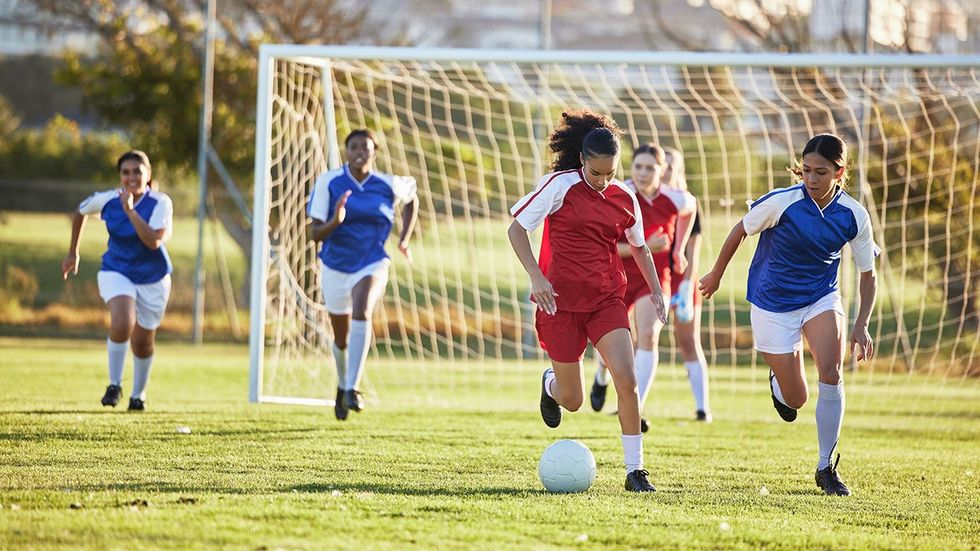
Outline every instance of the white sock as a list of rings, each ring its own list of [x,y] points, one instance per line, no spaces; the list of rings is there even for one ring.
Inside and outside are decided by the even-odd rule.
[[[622,434],[621,436],[624,453],[624,462],[627,474],[636,470],[643,468],[643,442],[641,434],[633,435]]]
[[[708,385],[708,377],[706,360],[704,359],[703,354],[699,354],[699,360],[689,361],[684,364],[688,373],[691,388],[696,404],[696,410],[707,412],[709,411]]]
[[[601,356],[597,354],[597,370],[595,376],[595,380],[596,384],[603,386],[609,386],[611,377],[607,368],[606,370],[605,364]]]
[[[818,436],[819,454],[818,469],[823,469],[830,465],[832,453],[838,442],[841,429],[845,403],[843,381],[836,385],[818,383],[819,393],[816,408],[816,420]]]
[[[556,376],[553,369],[548,369],[547,374],[545,377],[544,385],[546,394],[553,399],[556,399],[552,390],[552,386],[556,381]]]
[[[332,345],[332,350],[337,373],[337,386],[344,389],[346,382],[346,377],[345,379],[347,357],[346,354],[346,350],[339,348],[335,341]]]
[[[153,360],[153,355],[146,358],[142,358],[134,356],[134,377],[131,398],[137,398],[141,400],[145,400],[145,389],[148,382],[151,367]]]
[[[358,389],[368,351],[368,347],[371,337],[371,331],[370,322],[366,320],[351,320],[348,349],[347,354],[347,366],[345,376],[346,382],[345,389]]]
[[[650,350],[637,349],[634,360],[637,379],[640,409],[642,410],[656,374],[658,361],[658,356],[654,351]]]
[[[111,385],[121,385],[126,357],[130,346],[128,341],[117,343],[108,338],[107,341],[109,380]]]
[[[784,405],[789,407],[782,395],[781,390],[779,386],[778,381],[773,375],[771,371],[771,382],[773,393],[777,400]]]

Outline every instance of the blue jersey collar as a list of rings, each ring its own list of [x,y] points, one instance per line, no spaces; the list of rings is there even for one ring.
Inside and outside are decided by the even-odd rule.
[[[836,185],[835,188],[834,196],[830,202],[824,207],[821,209],[814,199],[810,196],[806,185],[801,182],[799,184],[804,194],[810,201],[822,216],[826,210],[838,202],[843,193],[843,189],[840,185]]]
[[[344,172],[351,182],[357,186],[359,190],[363,191],[363,187],[366,182],[374,175],[374,171],[369,171],[367,175],[364,180],[359,182],[352,174],[349,169],[349,163],[344,163],[343,168]]]

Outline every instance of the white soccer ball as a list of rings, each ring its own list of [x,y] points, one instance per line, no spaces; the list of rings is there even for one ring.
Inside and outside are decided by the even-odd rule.
[[[595,459],[591,451],[582,443],[575,440],[560,440],[547,447],[539,461],[539,474],[541,482],[548,491],[555,493],[569,493],[582,492],[588,489],[596,479],[597,469]]]

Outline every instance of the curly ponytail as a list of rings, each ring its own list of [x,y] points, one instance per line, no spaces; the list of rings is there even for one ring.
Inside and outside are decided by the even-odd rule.
[[[575,169],[582,167],[581,157],[590,158],[601,156],[616,156],[620,151],[619,136],[621,132],[615,122],[606,116],[595,113],[587,109],[563,112],[560,124],[549,137],[549,150],[556,155],[551,167],[554,172]]]

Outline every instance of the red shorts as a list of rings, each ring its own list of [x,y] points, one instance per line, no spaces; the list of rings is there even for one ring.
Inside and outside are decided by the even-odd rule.
[[[535,324],[540,344],[552,360],[563,363],[574,363],[582,360],[588,340],[594,344],[609,332],[621,328],[630,328],[626,305],[618,298],[605,303],[596,310],[589,312],[571,312],[559,310],[554,316],[536,309]]]
[[[672,272],[670,278],[671,285],[670,290],[671,297],[677,294],[679,287],[683,280],[683,274],[675,272]],[[698,288],[698,282],[697,278],[692,276],[691,287],[691,293],[693,297],[691,304],[698,305],[702,303],[702,298]]]
[[[643,277],[628,279],[625,297],[625,304],[631,309],[638,300],[651,294],[650,288]],[[660,277],[660,285],[666,294],[671,288],[671,276],[666,272],[657,270]]]

